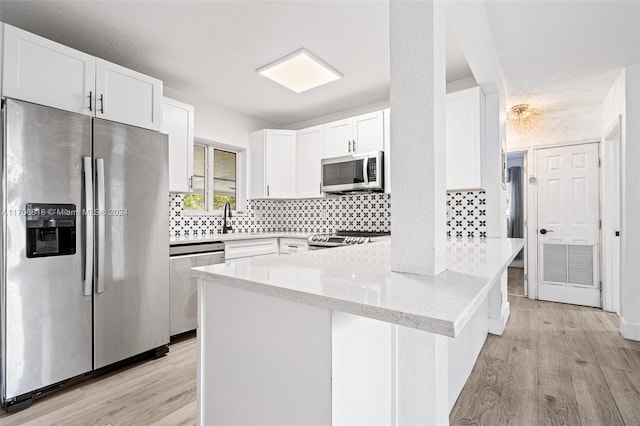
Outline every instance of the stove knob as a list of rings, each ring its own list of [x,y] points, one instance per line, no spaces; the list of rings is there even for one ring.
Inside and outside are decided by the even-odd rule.
[[[360,237],[359,239],[358,237],[358,243],[361,244],[365,242],[365,238],[364,237]]]
[[[324,236],[323,240],[324,242],[328,242],[329,238],[328,236]]]
[[[346,244],[350,244],[351,242],[351,237],[346,237],[344,240],[344,241]]]

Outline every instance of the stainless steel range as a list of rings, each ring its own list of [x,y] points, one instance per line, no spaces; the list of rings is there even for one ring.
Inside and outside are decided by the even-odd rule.
[[[308,237],[309,250],[314,250],[337,247],[370,243],[372,238],[390,235],[390,232],[376,232],[344,231],[338,231],[333,234],[315,234]]]

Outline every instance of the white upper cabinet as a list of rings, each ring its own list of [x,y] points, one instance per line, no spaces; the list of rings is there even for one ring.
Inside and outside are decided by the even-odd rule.
[[[162,132],[168,134],[169,138],[169,191],[183,193],[192,191],[190,183],[193,171],[194,118],[194,110],[193,106],[165,97],[164,96],[163,107]]]
[[[309,128],[297,131],[296,156],[296,194],[298,198],[319,197],[322,195],[321,190],[321,160],[323,156],[324,126],[316,126]]]
[[[96,68],[96,116],[100,118],[150,129],[161,130],[162,110],[162,96],[163,88],[162,81],[101,59],[97,59]]]
[[[288,130],[261,130],[250,135],[249,148],[249,199],[264,198],[294,198],[296,190],[296,131]]]
[[[384,126],[383,111],[379,111],[373,113],[361,115],[353,118],[353,137],[352,150],[356,153],[365,153],[375,151],[380,151],[384,149]]]
[[[90,99],[95,99],[95,57],[6,24],[4,24],[4,48],[3,95],[8,97],[93,116],[94,112]]]
[[[482,188],[481,172],[482,160],[482,146],[484,138],[484,108],[485,100],[484,95],[480,87],[472,88],[448,94],[446,105],[446,160],[447,190],[466,190]]]
[[[388,108],[383,110],[384,126],[384,179],[385,193],[391,193],[391,151],[390,147],[391,143],[390,124],[390,109]]]
[[[325,131],[324,156],[326,158],[383,150],[384,146],[384,127],[383,112],[379,111],[373,113],[365,114],[355,117],[326,124],[324,127]]]
[[[324,157],[327,158],[349,155],[352,151],[352,141],[353,137],[352,124],[352,119],[347,119],[334,122],[324,125],[325,136],[324,145]]]
[[[162,110],[162,81],[108,62],[44,38],[5,24],[3,28],[4,36],[2,95],[47,106],[155,130],[161,130]]]

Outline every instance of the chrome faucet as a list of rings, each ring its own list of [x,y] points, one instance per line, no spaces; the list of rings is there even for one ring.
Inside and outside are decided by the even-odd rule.
[[[223,220],[222,233],[225,234],[229,233],[229,231],[233,231],[232,228],[230,221],[232,217],[231,210],[231,206],[229,202],[224,203],[223,212]],[[227,212],[228,214],[229,224],[227,221]]]

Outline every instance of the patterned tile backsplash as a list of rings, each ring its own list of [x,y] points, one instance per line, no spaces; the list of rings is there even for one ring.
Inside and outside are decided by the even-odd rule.
[[[466,192],[447,192],[447,236],[455,238],[473,238],[478,237],[483,238],[487,236],[487,232],[486,219],[487,215],[486,206],[486,195],[484,191],[470,191]]]
[[[266,200],[249,200],[245,214],[233,216],[231,224],[235,232],[331,232],[341,230],[387,232],[391,230],[390,213],[390,195],[379,193],[364,193],[319,199],[289,200],[284,201]],[[447,235],[454,237],[486,237],[486,198],[483,190],[473,192],[449,192],[447,199]],[[179,194],[170,194],[170,236],[191,235],[206,235],[221,231],[222,217],[185,215],[182,207],[183,197]]]

